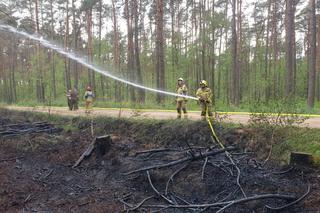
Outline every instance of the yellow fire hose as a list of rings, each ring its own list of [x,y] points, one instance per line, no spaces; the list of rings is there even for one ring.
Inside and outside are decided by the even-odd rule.
[[[222,149],[225,149],[225,147],[219,139],[213,127],[212,122],[210,119],[209,115],[208,114],[208,107],[206,104],[206,119],[209,125],[210,129],[212,133],[212,135],[213,137]]]

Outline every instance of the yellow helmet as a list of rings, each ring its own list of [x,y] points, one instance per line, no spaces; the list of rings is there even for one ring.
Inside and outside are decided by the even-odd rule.
[[[184,79],[180,77],[179,79],[178,77],[178,81],[184,81]]]
[[[203,80],[201,80],[200,83],[200,85],[208,86],[207,81]]]

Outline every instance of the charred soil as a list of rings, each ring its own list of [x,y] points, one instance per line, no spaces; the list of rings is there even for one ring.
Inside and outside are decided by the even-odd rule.
[[[232,204],[223,212],[273,212],[265,206],[277,207],[289,204],[305,194],[310,186],[310,193],[300,201],[279,212],[320,212],[320,174],[317,168],[301,168],[285,166],[278,166],[276,161],[270,161],[264,165],[263,161],[268,155],[269,146],[262,143],[270,137],[261,133],[261,143],[253,142],[252,138],[257,136],[257,130],[228,128],[221,126],[215,127],[221,140],[231,149],[230,153],[241,172],[239,182],[243,190],[237,185],[237,171],[224,152],[207,157],[202,156],[209,152],[214,152],[219,149],[212,139],[206,122],[181,121],[127,120],[129,119],[100,118],[93,120],[81,118],[48,117],[48,115],[0,110],[0,128],[2,132],[7,131],[10,126],[18,124],[27,124],[28,129],[11,135],[0,135],[0,212],[121,212],[125,210],[148,212],[154,211],[167,212],[217,212],[230,203],[207,207],[180,207],[234,201],[244,198],[243,191],[248,198],[268,194],[292,196],[292,198],[284,199],[266,198]],[[97,149],[77,167],[71,168],[93,140],[91,133],[91,124],[93,124],[94,135],[112,135],[112,142],[103,155]],[[172,166],[135,172],[131,172],[143,168],[170,163],[183,159],[187,160]],[[38,123],[45,122],[55,131],[30,131]]]

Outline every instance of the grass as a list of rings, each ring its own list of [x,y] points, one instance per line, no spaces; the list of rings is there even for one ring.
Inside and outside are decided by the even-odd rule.
[[[316,156],[320,157],[320,131],[317,129],[296,128],[295,128],[290,128],[284,132],[284,137],[291,151],[297,151],[310,153]]]
[[[168,145],[171,143],[175,143],[181,137],[188,139],[192,138],[196,135],[201,135],[205,137],[206,141],[210,141],[210,131],[207,124],[205,122],[197,121],[189,121],[167,120],[137,119],[121,118],[99,117],[94,119],[96,134],[108,134],[116,132],[120,134],[134,134],[137,140],[140,140],[163,143],[163,145]],[[261,126],[257,125],[248,127],[255,129],[254,136],[260,144],[270,143],[270,136],[272,131],[274,131],[274,135],[273,158],[274,158],[287,163],[289,159],[289,155],[292,151],[309,153],[315,156],[319,165],[320,163],[320,133],[319,129],[301,128],[293,126],[283,127],[279,127],[264,125]],[[89,126],[90,120],[85,117],[65,117],[57,115],[49,115],[46,113],[22,112],[14,112],[17,113],[21,113],[31,121],[42,120],[50,120],[51,122],[59,125],[65,129],[65,131],[77,131],[80,124],[83,125]],[[228,132],[225,130],[231,130],[237,128],[248,128],[242,126],[226,123],[222,123],[216,126],[218,132],[219,131]],[[265,149],[265,153],[269,152]]]

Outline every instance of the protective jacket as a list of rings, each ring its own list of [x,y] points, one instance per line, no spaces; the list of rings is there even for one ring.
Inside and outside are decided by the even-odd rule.
[[[181,86],[178,85],[176,91],[177,94],[182,95],[187,95],[187,92],[188,90],[185,84],[184,84]],[[186,99],[187,98],[177,96],[176,100],[179,101],[185,101]]]
[[[213,94],[210,88],[209,87],[205,87],[203,88],[199,88],[196,93],[196,96],[200,99],[198,100],[202,101],[209,103],[212,103],[212,100]]]

